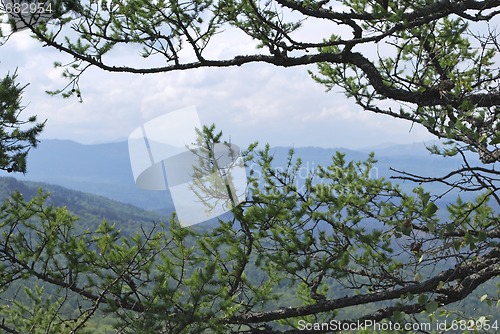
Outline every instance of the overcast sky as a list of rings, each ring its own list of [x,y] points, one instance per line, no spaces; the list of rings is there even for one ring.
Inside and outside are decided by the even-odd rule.
[[[307,73],[308,66],[284,69],[265,64],[252,64],[234,68],[204,69],[149,75],[138,75],[109,73],[94,68],[86,72],[80,82],[83,93],[83,104],[75,98],[49,97],[44,91],[62,89],[67,83],[58,69],[54,69],[53,62],[71,60],[64,55],[43,45],[29,37],[27,30],[13,35],[7,43],[0,47],[0,76],[17,69],[20,83],[29,83],[22,101],[28,105],[24,113],[26,118],[32,114],[37,114],[40,120],[48,119],[42,138],[70,139],[85,144],[100,143],[126,139],[131,132],[143,123],[170,111],[194,105],[198,110],[202,123],[214,123],[235,143],[244,146],[251,142],[269,143],[273,146],[309,146],[354,148],[369,147],[387,143],[404,143],[423,142],[434,139],[425,130],[406,121],[397,120],[363,111],[339,91],[326,92],[324,87],[314,82]],[[212,51],[221,54],[230,51],[234,53],[251,51],[254,47],[247,43],[238,43],[238,37],[230,35],[221,40]]]

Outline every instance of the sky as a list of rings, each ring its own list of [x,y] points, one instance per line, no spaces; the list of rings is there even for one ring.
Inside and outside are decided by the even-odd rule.
[[[25,117],[36,113],[39,120],[48,120],[41,139],[67,139],[86,144],[104,143],[127,139],[130,133],[142,124],[168,112],[195,105],[203,124],[215,124],[232,142],[244,147],[253,142],[268,143],[272,146],[304,146],[358,148],[375,146],[390,143],[421,143],[435,139],[419,125],[364,111],[343,95],[339,90],[325,91],[325,87],[313,81],[306,70],[315,70],[315,66],[287,68],[279,68],[266,64],[252,64],[231,68],[212,68],[147,75],[109,73],[93,67],[83,75],[80,81],[83,104],[76,97],[64,99],[60,96],[49,96],[44,91],[61,89],[68,83],[53,65],[54,61],[70,61],[69,57],[41,44],[30,37],[27,30],[12,35],[8,42],[0,47],[0,77],[17,69],[19,83],[28,84],[22,101],[27,107],[23,113]],[[215,56],[240,53],[244,54],[256,52],[253,43],[244,43],[237,34],[226,33],[209,51]],[[117,56],[126,59],[132,58],[126,50]],[[305,34],[314,32],[306,30]]]

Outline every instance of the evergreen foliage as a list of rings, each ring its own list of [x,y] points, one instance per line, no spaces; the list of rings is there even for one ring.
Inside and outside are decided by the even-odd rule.
[[[38,141],[37,137],[43,129],[45,122],[38,124],[36,116],[31,116],[26,120],[22,120],[20,115],[24,108],[21,104],[21,95],[26,86],[22,86],[16,82],[17,73],[12,74],[7,74],[4,78],[0,80],[0,169],[10,172],[20,172],[25,173],[27,169],[26,162],[26,158],[29,150],[37,145]]]
[[[249,148],[246,159],[260,166],[251,173],[247,200],[232,208],[233,219],[223,220],[213,229],[181,228],[174,218],[168,223],[141,228],[134,236],[121,236],[116,226],[104,221],[92,231],[75,229],[76,217],[64,208],[45,204],[48,196],[42,192],[27,201],[19,191],[4,201],[0,215],[0,286],[4,291],[0,328],[9,333],[71,333],[93,327],[92,318],[109,315],[117,333],[301,333],[301,324],[326,323],[333,319],[349,324],[366,321],[393,322],[413,321],[423,314],[431,320],[452,315],[447,309],[500,275],[499,174],[500,144],[498,110],[500,99],[498,56],[500,49],[495,26],[500,6],[499,0],[410,0],[397,1],[347,0],[343,2],[307,0],[255,0],[121,1],[91,0],[84,2],[54,1],[54,20],[29,26],[36,39],[74,58],[70,64],[56,63],[70,83],[56,94],[81,97],[78,81],[92,65],[107,71],[148,74],[207,67],[226,67],[261,62],[284,67],[317,64],[317,71],[310,71],[312,78],[329,89],[339,87],[364,110],[420,124],[437,137],[449,140],[443,147],[430,147],[430,152],[443,156],[460,155],[463,165],[444,175],[424,176],[405,171],[394,177],[421,184],[408,194],[388,180],[370,178],[369,171],[375,162],[373,155],[365,161],[350,161],[342,154],[335,155],[329,165],[319,168],[298,183],[301,162],[291,152],[286,169],[275,167],[269,149]],[[14,76],[8,76],[1,83],[0,168],[25,172],[25,155],[43,126],[30,117],[26,123],[19,120],[21,86],[15,85]],[[234,28],[256,42],[255,54],[236,54],[224,59],[210,58],[214,37]],[[460,197],[443,209],[435,204],[444,194],[430,194],[424,185],[438,182],[452,189],[475,194],[471,201]],[[299,30],[311,21],[330,24],[324,35],[298,41]],[[140,59],[127,64],[117,63],[112,55],[123,45],[139,51]],[[498,323],[484,314],[462,329],[497,331]],[[208,127],[200,132],[208,138],[205,148],[213,147],[222,137]],[[499,294],[482,295],[480,301],[494,305]],[[473,165],[466,157],[471,151],[481,162]],[[21,287],[29,279],[36,278],[36,286]],[[319,332],[334,332],[329,326]],[[34,125],[23,131],[24,124]]]
[[[77,218],[65,208],[45,204],[48,196],[42,192],[28,201],[17,191],[2,206],[0,252],[5,305],[0,309],[3,319],[2,328],[13,333],[33,332],[72,333],[94,327],[94,320],[106,315],[117,333],[279,333],[299,330],[304,323],[327,323],[335,319],[344,323],[372,321],[411,322],[423,311],[435,319],[450,305],[465,298],[480,285],[499,275],[499,254],[496,250],[497,228],[491,224],[498,216],[485,203],[487,196],[480,196],[473,202],[458,201],[448,207],[448,218],[445,222],[437,217],[438,209],[429,194],[419,187],[409,195],[387,180],[371,178],[370,171],[376,161],[373,156],[362,162],[349,161],[340,153],[333,157],[330,165],[311,172],[301,187],[297,184],[301,162],[290,151],[287,168],[275,168],[268,146],[260,150],[253,145],[244,156],[257,167],[250,174],[249,195],[246,201],[233,208],[233,219],[220,221],[213,229],[183,228],[173,219],[167,224],[142,225],[133,236],[121,235],[118,225],[104,221],[93,230],[76,228]],[[210,128],[204,128],[212,140],[221,140]],[[355,311],[341,312],[355,307]]]

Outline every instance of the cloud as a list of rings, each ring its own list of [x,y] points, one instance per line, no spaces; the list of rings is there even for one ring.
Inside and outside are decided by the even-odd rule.
[[[274,145],[317,146],[365,146],[387,141],[404,142],[418,141],[426,137],[424,132],[414,131],[408,134],[410,124],[370,113],[364,112],[341,94],[333,92],[325,93],[324,87],[314,82],[306,71],[315,67],[278,68],[267,64],[250,64],[239,67],[219,69],[209,68],[149,75],[139,75],[105,72],[92,67],[80,79],[84,102],[79,104],[76,98],[65,99],[46,96],[45,91],[63,88],[67,83],[53,66],[53,61],[69,61],[70,58],[52,49],[43,47],[24,33],[14,35],[2,49],[0,68],[2,74],[19,67],[19,82],[30,83],[23,100],[30,103],[26,115],[36,114],[42,119],[49,119],[43,137],[70,139],[85,143],[104,142],[127,138],[130,132],[142,123],[170,111],[193,105],[197,107],[201,121],[207,124],[214,123],[238,144],[245,145],[256,140]],[[251,53],[254,47],[253,43],[240,43],[240,33],[230,32],[224,42],[210,50],[215,56],[228,56],[238,53]],[[129,61],[135,56],[119,50],[118,54],[123,56]]]

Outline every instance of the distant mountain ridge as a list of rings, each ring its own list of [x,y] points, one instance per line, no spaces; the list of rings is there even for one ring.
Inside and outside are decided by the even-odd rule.
[[[137,232],[137,226],[151,226],[155,223],[163,222],[168,223],[170,217],[165,216],[158,213],[148,211],[100,196],[69,189],[60,186],[29,181],[20,181],[12,177],[0,177],[0,204],[15,191],[20,192],[26,201],[36,196],[40,187],[44,193],[50,193],[46,203],[59,207],[64,206],[73,214],[79,217],[76,224],[86,228],[94,229],[105,219],[111,224],[117,224],[117,227],[123,231],[125,235]]]
[[[61,186],[71,189],[103,196],[121,202],[133,205],[146,210],[159,212],[168,216],[173,210],[173,204],[169,193],[165,191],[152,191],[139,189],[135,185],[128,154],[128,146],[126,141],[104,144],[86,145],[67,140],[43,140],[37,149],[30,151],[28,159],[28,172],[24,175],[13,175],[3,172],[0,176],[13,176],[20,180],[42,182]],[[430,155],[423,144],[385,146],[378,148],[374,147],[375,157],[378,161],[372,177],[383,177],[387,178],[395,173],[390,171],[390,167],[400,170],[425,175],[443,175],[460,165],[460,161],[454,157],[445,159]],[[365,160],[372,148],[356,150],[352,150],[340,148],[300,147],[294,149],[295,153],[294,157],[302,159],[304,168],[315,169],[319,165],[327,166],[336,151],[345,152],[347,160]],[[290,147],[276,147],[271,149],[275,157],[276,166],[284,166]],[[415,184],[405,183],[406,188],[417,186]]]
[[[119,142],[106,144],[86,145],[67,140],[43,140],[36,149],[30,151],[28,158],[28,172],[24,175],[12,175],[3,173],[3,175],[13,176],[20,180],[26,180],[58,185],[71,189],[99,195],[148,210],[169,214],[174,210],[169,193],[143,190],[136,187],[134,181],[130,165],[127,142]]]

